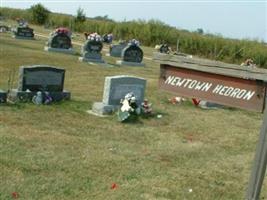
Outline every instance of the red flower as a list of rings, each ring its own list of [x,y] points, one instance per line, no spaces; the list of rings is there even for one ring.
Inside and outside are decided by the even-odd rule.
[[[12,192],[12,197],[15,199],[17,199],[19,196],[17,192]]]
[[[201,100],[197,100],[196,98],[192,98],[192,100],[195,106],[198,106]]]
[[[119,186],[115,183],[112,183],[111,188],[112,189],[117,189],[118,187]]]

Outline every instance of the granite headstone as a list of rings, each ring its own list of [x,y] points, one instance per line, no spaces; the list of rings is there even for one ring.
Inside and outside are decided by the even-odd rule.
[[[72,44],[70,34],[69,36],[68,32],[55,32],[51,34],[49,39],[45,48],[46,51],[49,51],[60,52],[73,54],[74,52],[72,48]]]
[[[103,61],[101,51],[103,47],[103,45],[101,41],[93,40],[87,40],[83,46],[81,50],[82,57],[79,57],[80,62],[81,61],[88,62],[93,62],[104,63],[104,59]]]
[[[122,55],[121,53],[122,60],[116,62],[117,64],[122,65],[139,66],[144,66],[143,62],[142,64],[143,56],[143,52],[141,48],[139,46],[139,42],[135,40],[134,40],[135,42],[130,41],[126,47],[122,50]]]
[[[63,99],[70,99],[71,93],[63,90],[64,86],[65,70],[51,66],[45,65],[35,65],[33,66],[24,66],[20,67],[19,74],[18,88],[12,90],[11,95],[11,99],[27,100],[32,98],[38,91],[45,92],[49,92],[54,101],[59,101]]]
[[[20,26],[15,29],[14,30],[14,37],[18,39],[34,39],[34,31],[33,29],[28,27],[29,26]]]
[[[0,89],[0,104],[3,103],[5,103],[7,98],[7,92],[4,91]]]
[[[121,42],[118,44],[111,44],[110,46],[109,55],[115,57],[121,57],[123,49],[127,46],[127,42]]]
[[[142,78],[131,76],[123,75],[119,75],[121,76],[109,76],[105,78],[105,82],[104,89],[103,98],[102,102],[95,102],[93,105],[92,111],[98,114],[109,114],[115,111],[120,105],[121,99],[123,99],[127,93],[133,92],[136,98],[137,105],[141,105],[144,99],[145,90],[146,86],[146,80]]]

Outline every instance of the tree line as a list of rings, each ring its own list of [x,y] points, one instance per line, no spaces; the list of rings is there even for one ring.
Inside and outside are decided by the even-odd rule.
[[[26,10],[9,8],[0,8],[0,15],[10,19],[23,18],[31,23],[42,25],[51,28],[55,28],[60,26],[69,27],[72,31],[83,32],[97,32],[102,35],[108,33],[112,33],[115,37],[115,39],[129,40],[134,38],[140,41],[142,45],[149,46],[153,46],[164,43],[168,44],[172,49],[176,49],[177,41],[179,45],[179,51],[185,53],[220,61],[239,64],[248,58],[253,59],[257,66],[267,68],[267,45],[262,41],[246,39],[241,40],[225,38],[219,35],[205,34],[202,29],[192,32],[185,30],[181,30],[166,24],[158,20],[138,20],[118,22],[111,19],[106,15],[102,17],[98,16],[94,18],[87,18],[81,7],[77,11],[77,15],[75,16],[57,13],[52,13],[41,4],[37,4]]]

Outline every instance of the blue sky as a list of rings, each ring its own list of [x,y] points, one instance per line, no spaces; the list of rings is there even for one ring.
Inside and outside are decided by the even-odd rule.
[[[88,0],[80,0],[76,1],[72,0],[48,0],[38,1],[16,0],[0,0],[1,6],[5,7],[22,8],[28,8],[34,4],[41,3],[50,10],[55,12],[66,13],[75,15],[78,8],[81,7],[85,12],[88,17],[102,16],[107,15],[111,18],[117,21],[139,19],[143,19],[147,20],[152,19],[158,19],[172,26],[182,29],[193,31],[200,27],[207,33],[211,33],[220,34],[225,37],[236,38],[240,39],[245,38],[261,40],[267,41],[267,0],[261,1],[254,0],[248,1],[246,0],[242,1],[238,0],[234,1],[226,0],[207,0],[203,1],[195,0],[182,1],[176,0],[157,1],[147,0],[131,0],[127,1],[119,0],[96,0],[92,1]]]

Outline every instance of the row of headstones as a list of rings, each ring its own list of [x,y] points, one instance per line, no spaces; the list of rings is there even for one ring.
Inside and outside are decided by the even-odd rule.
[[[27,102],[32,100],[35,95],[39,92],[48,92],[51,97],[53,101],[69,100],[71,97],[71,92],[64,90],[65,69],[57,68],[52,66],[42,65],[36,65],[34,66],[21,66],[19,72],[18,89],[12,89],[8,94],[2,90],[0,90],[0,103],[5,103],[8,95],[8,98],[12,101]],[[94,103],[92,109],[94,113],[101,114],[108,114],[113,112],[120,106],[120,102],[124,97],[127,93],[133,92],[135,96],[139,106],[143,102],[146,85],[146,80],[142,78],[132,76],[124,75],[118,76],[109,76],[105,78],[104,90],[103,97],[102,101]]]
[[[110,46],[110,51],[109,56],[120,57],[123,59],[115,62],[120,65],[141,66],[145,66],[142,62],[143,58],[143,52],[139,45],[139,44],[136,40],[132,40],[128,42],[120,42],[119,44]],[[72,47],[71,38],[70,32],[66,29],[60,28],[51,33],[46,47],[44,49],[48,51],[60,52],[73,54],[74,52]],[[103,47],[102,41],[98,39],[98,35],[92,35],[94,36],[89,35],[86,41],[81,50],[82,57],[79,58],[80,61],[89,62],[95,62],[102,63],[106,62],[102,59],[101,51]],[[18,26],[13,32],[15,38],[24,39],[34,39],[34,35],[33,30],[27,26]]]
[[[143,58],[143,52],[139,45],[139,44],[136,40],[132,40],[127,43],[120,44],[116,45],[111,45],[110,50],[110,54],[108,55],[114,56],[115,51],[115,57],[120,57],[123,59],[115,62],[120,65],[141,66],[145,66],[142,62]],[[101,52],[103,48],[103,44],[100,35],[95,33],[88,35],[86,42],[82,47],[81,52],[82,56],[78,59],[81,61],[86,62],[92,62],[103,63],[105,62],[102,58]],[[46,51],[53,51],[67,53],[73,53],[72,45],[71,42],[71,38],[68,34],[68,32],[62,32],[54,32],[50,37],[46,47],[45,48]],[[120,54],[120,56],[117,55]]]

